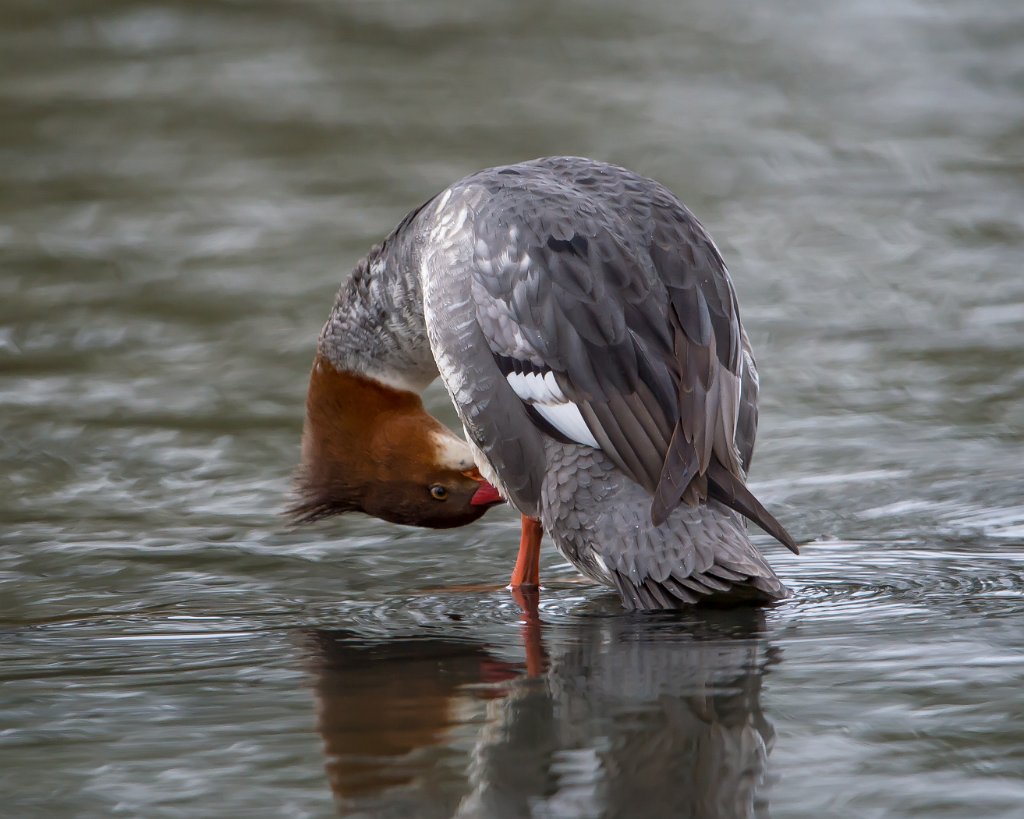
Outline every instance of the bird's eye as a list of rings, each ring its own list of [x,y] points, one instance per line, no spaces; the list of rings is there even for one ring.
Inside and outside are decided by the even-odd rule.
[[[430,489],[430,494],[434,499],[444,501],[448,495],[448,490],[444,486],[438,485],[433,485]]]

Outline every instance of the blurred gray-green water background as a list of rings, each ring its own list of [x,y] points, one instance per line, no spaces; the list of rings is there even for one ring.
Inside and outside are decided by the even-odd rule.
[[[6,0],[0,7],[0,813],[11,816],[672,817],[1020,817],[1024,798],[1024,5],[990,0],[495,2]],[[518,519],[505,508],[460,531],[410,530],[356,517],[291,531],[280,520],[298,450],[305,385],[316,336],[339,283],[362,253],[419,202],[476,168],[550,154],[583,154],[625,165],[667,183],[705,222],[729,261],[762,374],[761,431],[751,479],[758,493],[798,538],[811,541],[798,558],[757,536],[794,596],[768,612],[624,617],[611,593],[584,583],[545,550],[539,623],[526,621],[504,588],[518,544]],[[455,419],[436,385],[427,404],[449,423]]]

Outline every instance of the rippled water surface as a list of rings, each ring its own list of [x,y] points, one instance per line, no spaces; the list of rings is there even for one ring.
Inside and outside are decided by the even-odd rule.
[[[10,816],[719,817],[1019,817],[1024,803],[1024,119],[1024,10],[1007,2],[641,2],[635,3],[163,2],[12,0],[0,9],[0,792]],[[758,537],[794,596],[771,610],[625,617],[610,593],[585,583],[547,551],[537,617],[525,616],[503,586],[514,559],[519,522],[505,509],[466,529],[428,533],[355,518],[289,531],[279,519],[297,452],[308,363],[336,287],[357,258],[409,209],[456,178],[483,166],[552,153],[591,154],[663,179],[702,217],[728,257],[762,372],[761,438],[752,476],[757,492],[806,546],[798,558]],[[449,422],[454,418],[435,386],[427,403]]]

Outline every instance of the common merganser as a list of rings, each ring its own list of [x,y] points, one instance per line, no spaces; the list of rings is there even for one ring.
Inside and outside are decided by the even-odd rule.
[[[549,533],[559,551],[584,574],[619,591],[625,609],[670,609],[705,601],[772,601],[786,596],[786,589],[748,537],[742,514],[797,553],[795,541],[745,486],[757,425],[758,374],[727,269],[714,242],[691,212],[663,185],[622,168],[579,157],[553,157],[479,171],[457,182],[413,211],[358,266],[341,290],[320,336],[307,401],[297,516],[309,518],[357,509],[388,520],[431,526],[460,525],[478,517],[492,503],[504,497],[523,516],[523,535],[512,586],[537,584],[541,532]],[[467,436],[464,443],[426,413],[417,395],[440,374]]]

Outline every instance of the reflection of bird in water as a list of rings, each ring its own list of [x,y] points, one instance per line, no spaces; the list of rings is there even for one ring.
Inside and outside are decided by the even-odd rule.
[[[310,631],[305,641],[310,653],[318,711],[318,729],[323,737],[329,782],[342,814],[368,804],[376,805],[371,816],[451,816],[465,792],[458,775],[454,783],[446,783],[444,771],[454,753],[456,760],[462,755],[451,749],[453,729],[473,710],[473,696],[462,689],[485,680],[490,657],[481,648],[465,643],[418,639],[366,642],[350,632]]]
[[[760,690],[770,651],[754,637],[759,614],[747,611],[697,614],[683,622],[592,617],[549,628],[542,646],[533,646],[534,656],[546,654],[547,669],[536,676],[490,655],[484,647],[440,640],[419,639],[372,643],[343,632],[316,632],[311,635],[320,717],[332,787],[342,814],[482,817],[752,817],[766,815],[767,807],[757,791],[763,782],[773,733],[760,708]]]

